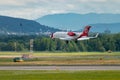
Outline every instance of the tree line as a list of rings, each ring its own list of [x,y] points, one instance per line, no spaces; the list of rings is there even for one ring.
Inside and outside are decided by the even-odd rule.
[[[71,52],[75,52],[79,51],[83,52],[88,51],[97,51],[104,52],[109,50],[114,51],[120,51],[120,33],[116,34],[100,34],[98,38],[89,40],[82,41],[78,41],[76,44],[74,41],[70,41],[67,45],[66,42],[58,39],[53,40],[50,38],[46,36],[1,36],[0,39],[0,51],[29,51],[30,49],[30,39],[31,39],[35,40],[33,42],[33,50],[36,51],[56,51]]]

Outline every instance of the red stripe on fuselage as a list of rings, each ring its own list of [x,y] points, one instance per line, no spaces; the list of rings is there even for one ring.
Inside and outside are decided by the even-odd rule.
[[[71,36],[75,36],[76,34],[73,32],[68,32],[67,35]]]

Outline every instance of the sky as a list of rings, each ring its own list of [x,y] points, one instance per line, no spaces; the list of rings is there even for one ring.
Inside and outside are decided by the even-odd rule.
[[[120,14],[120,0],[0,0],[0,15],[7,16],[16,17],[18,18],[33,19],[31,20],[36,19],[49,14],[67,13],[77,13],[81,14],[94,13],[107,13]]]

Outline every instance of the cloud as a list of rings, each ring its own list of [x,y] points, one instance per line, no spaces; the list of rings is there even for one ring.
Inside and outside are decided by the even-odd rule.
[[[5,6],[20,6],[25,5],[21,0],[21,2],[17,0],[0,0],[0,5]]]
[[[35,19],[42,16],[49,14],[62,13],[71,13],[69,12],[76,13],[82,13],[82,14],[94,12],[92,13],[118,13],[119,15],[120,11],[119,6],[120,5],[120,1],[118,0],[0,0],[0,15],[10,16],[24,18],[31,19]]]
[[[79,0],[77,1],[84,2],[106,2],[108,0]]]

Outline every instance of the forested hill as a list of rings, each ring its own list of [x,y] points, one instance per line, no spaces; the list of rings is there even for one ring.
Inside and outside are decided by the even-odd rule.
[[[47,26],[43,25],[42,25],[39,23],[35,21],[31,20],[22,19],[18,18],[14,18],[5,16],[0,16],[0,34],[19,34],[17,35],[22,34],[34,34],[38,33],[42,32],[40,33],[49,32],[47,31],[52,32],[58,31],[58,29],[51,28]]]
[[[86,51],[84,52],[89,51],[99,51],[104,52],[109,50],[114,51],[120,51],[120,33],[117,34],[99,34],[98,38],[94,39],[86,40],[82,41],[78,41],[78,43],[73,42],[75,41],[71,41],[67,44],[66,45],[65,41],[64,41],[57,39],[53,40],[48,37],[38,36],[1,36],[0,41],[0,51],[15,51],[16,48],[16,51],[29,51],[29,45],[30,39],[34,39],[33,50],[36,51],[56,51],[71,52]],[[16,43],[16,47],[15,45]]]

